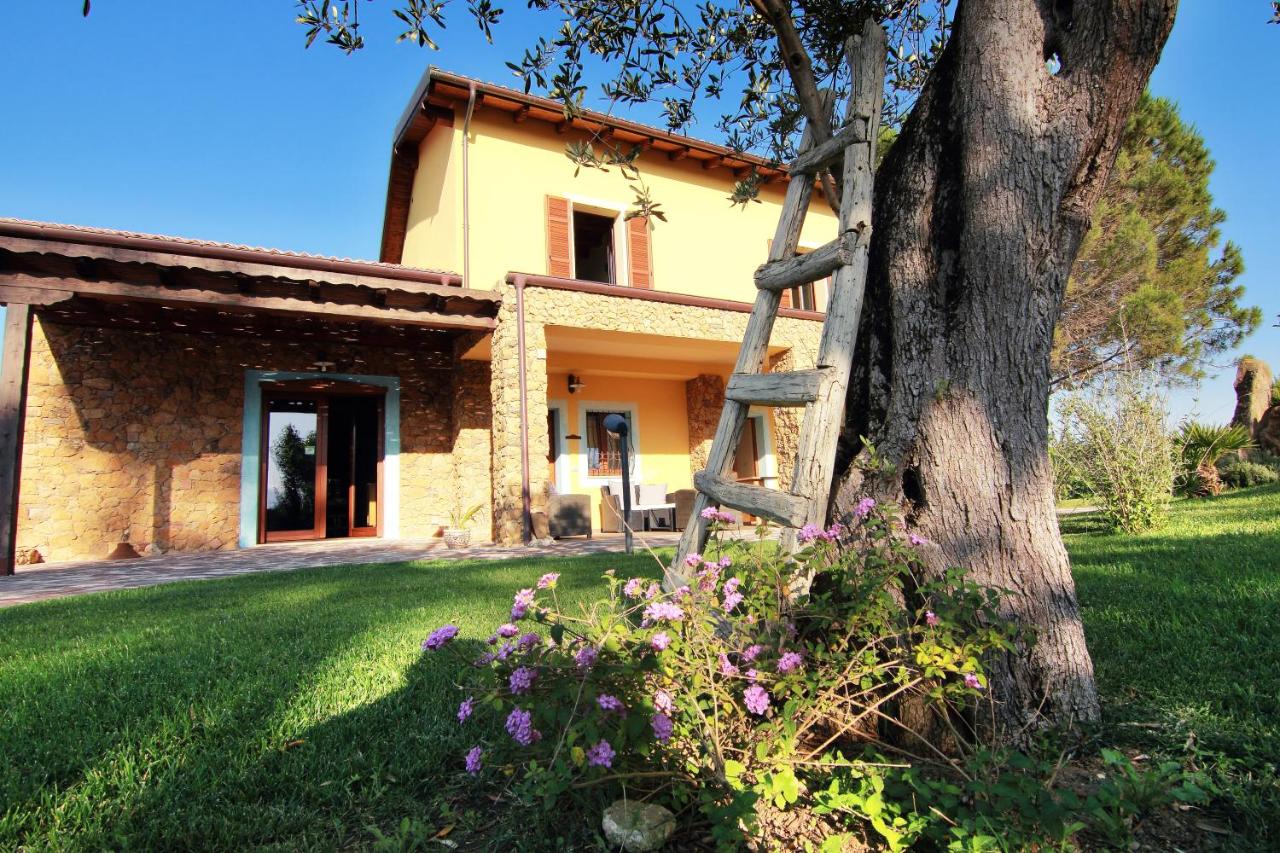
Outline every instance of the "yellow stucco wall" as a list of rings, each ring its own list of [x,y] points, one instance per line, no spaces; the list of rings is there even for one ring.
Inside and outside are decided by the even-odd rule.
[[[583,134],[556,135],[553,125],[536,120],[514,123],[508,113],[481,107],[472,117],[470,157],[471,287],[498,288],[508,271],[547,273],[545,196],[558,195],[592,209],[625,211],[635,197],[618,170],[582,169],[576,178],[573,165],[565,156],[565,144]],[[753,301],[752,273],[765,258],[781,207],[786,184],[765,185],[760,203],[736,208],[726,200],[734,184],[730,169],[705,170],[692,158],[672,163],[663,152],[642,153],[639,163],[644,179],[669,220],[652,224],[651,247],[655,289],[717,298]],[[462,115],[458,114],[452,127],[439,123],[422,143],[403,257],[405,264],[462,271]],[[817,247],[835,237],[836,219],[816,193],[801,240],[804,246]],[[615,245],[626,247],[621,227],[615,231]]]
[[[609,478],[587,477],[586,460],[587,444],[584,421],[586,409],[609,410],[621,407],[632,412],[635,435],[633,442],[638,455],[631,477],[634,483],[665,483],[668,491],[692,487],[692,475],[689,464],[688,424],[684,381],[609,377],[584,370],[578,375],[587,386],[574,395],[567,394],[567,373],[548,373],[548,408],[555,407],[564,412],[564,431],[584,438],[564,442],[564,458],[560,469],[561,493],[590,495],[594,529],[600,530],[600,488]]]

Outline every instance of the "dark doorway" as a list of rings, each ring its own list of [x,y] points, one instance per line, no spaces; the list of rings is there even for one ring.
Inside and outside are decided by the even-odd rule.
[[[264,383],[262,464],[260,490],[259,542],[381,535],[384,396],[380,388],[331,381]]]
[[[577,279],[611,284],[615,284],[614,218],[575,210],[573,214],[573,232],[575,263],[575,275]]]

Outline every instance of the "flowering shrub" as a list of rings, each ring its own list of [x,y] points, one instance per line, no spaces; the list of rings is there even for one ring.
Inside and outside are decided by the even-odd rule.
[[[916,549],[924,540],[907,538],[891,513],[868,498],[858,505],[848,524],[800,530],[801,552],[783,556],[772,541],[726,542],[723,533],[730,517],[711,509],[712,539],[706,553],[686,560],[681,582],[670,592],[648,579],[606,576],[607,592],[597,603],[572,614],[558,604],[554,573],[515,594],[510,623],[499,626],[487,641],[492,650],[472,661],[457,715],[460,726],[473,726],[480,715],[504,722],[505,736],[482,737],[459,760],[459,772],[515,779],[515,789],[550,806],[562,799],[625,789],[629,797],[650,797],[686,818],[699,811],[723,846],[738,844],[763,803],[785,808],[799,797],[808,774],[823,773],[862,746],[903,740],[908,733],[895,711],[911,703],[935,707],[938,718],[953,721],[987,689],[982,657],[1010,642],[996,615],[997,595],[967,582],[958,570],[933,583],[921,580]],[[422,645],[433,654],[449,646],[458,631],[447,625],[433,632]],[[806,597],[793,598],[789,582],[801,570],[815,578]]]

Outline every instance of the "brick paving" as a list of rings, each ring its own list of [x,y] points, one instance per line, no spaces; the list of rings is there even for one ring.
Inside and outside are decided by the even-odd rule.
[[[622,536],[608,534],[590,539],[572,538],[547,545],[504,547],[481,543],[458,549],[447,549],[441,540],[406,540],[344,539],[272,544],[239,550],[165,555],[126,560],[56,563],[20,567],[14,576],[0,576],[0,608],[42,600],[95,592],[151,586],[178,581],[212,579],[255,573],[349,564],[388,563],[430,559],[508,559],[524,557],[574,556],[601,553],[622,553]],[[636,551],[643,552],[643,542],[654,548],[677,544],[678,534],[668,532],[636,534]]]

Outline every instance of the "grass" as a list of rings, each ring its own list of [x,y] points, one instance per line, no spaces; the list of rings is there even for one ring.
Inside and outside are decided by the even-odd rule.
[[[411,816],[430,832],[452,825],[484,826],[491,815],[454,812],[461,757],[475,733],[461,731],[452,717],[458,701],[451,658],[418,654],[418,642],[431,628],[452,620],[470,637],[484,636],[505,616],[512,593],[552,567],[562,572],[561,595],[582,600],[600,594],[599,576],[609,567],[622,574],[655,573],[656,565],[646,557],[597,556],[555,561],[448,562],[326,568],[125,591],[0,609],[0,849],[211,848],[335,849],[367,847]],[[1280,486],[1266,486],[1207,500],[1178,502],[1165,528],[1142,536],[1106,535],[1089,514],[1063,520],[1105,708],[1102,743],[1192,759],[1210,770],[1222,788],[1210,819],[1239,832],[1235,843],[1250,850],[1280,847],[1280,678]]]
[[[1097,519],[1086,515],[1063,520],[1066,543],[1071,554],[1088,640],[1104,702],[1104,737],[1111,742],[1190,758],[1214,771],[1225,788],[1219,802],[1226,818],[1259,850],[1280,847],[1280,679],[1280,486],[1271,485],[1228,493],[1218,498],[1175,502],[1168,522],[1159,530],[1136,536],[1101,533]]]
[[[268,846],[280,849],[329,849],[370,844],[372,826],[390,832],[407,816],[433,827],[453,822],[447,795],[473,733],[459,731],[453,657],[421,655],[419,641],[433,628],[452,620],[470,637],[484,636],[506,619],[512,593],[549,569],[545,559],[337,567],[171,585],[38,603],[0,611],[0,818],[0,851],[23,844],[42,849],[234,849]],[[632,574],[657,572],[651,558],[597,556],[558,561],[561,601],[600,595],[600,575],[611,566]],[[479,642],[458,643],[474,656]]]

